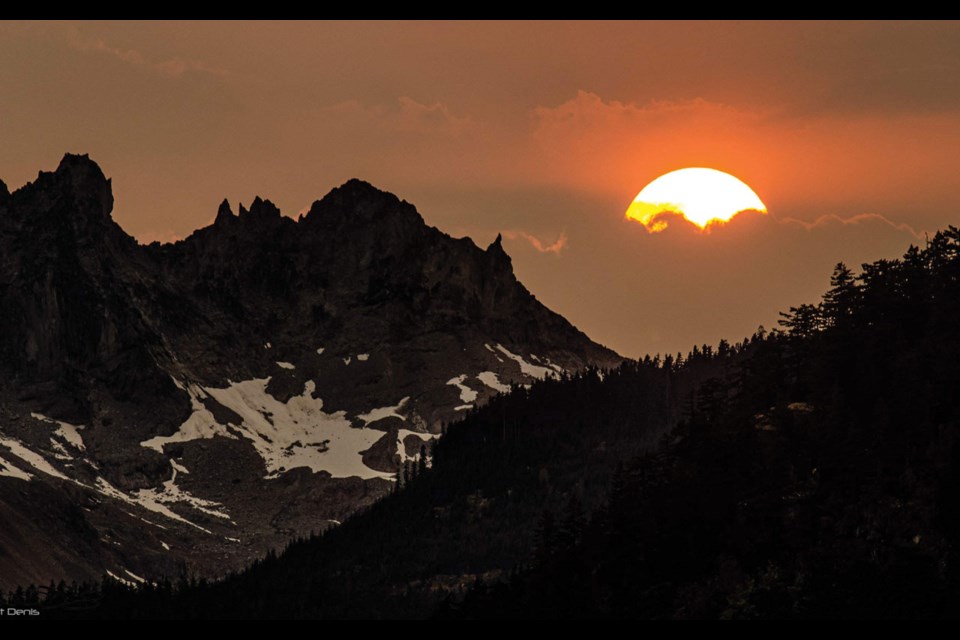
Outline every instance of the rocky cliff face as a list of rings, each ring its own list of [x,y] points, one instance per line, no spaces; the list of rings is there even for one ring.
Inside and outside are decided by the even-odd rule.
[[[0,512],[5,523],[0,538],[0,587],[48,579],[97,577],[108,571],[131,582],[186,571],[215,575],[244,564],[291,537],[329,527],[391,490],[402,464],[416,459],[443,426],[508,386],[585,367],[614,365],[621,360],[542,305],[516,279],[499,239],[484,250],[427,226],[413,206],[356,179],[333,190],[297,221],[283,216],[271,202],[257,198],[248,209],[222,204],[213,224],[174,244],[141,246],[111,220],[112,184],[88,157],[67,155],[58,168],[12,194],[0,182]]]

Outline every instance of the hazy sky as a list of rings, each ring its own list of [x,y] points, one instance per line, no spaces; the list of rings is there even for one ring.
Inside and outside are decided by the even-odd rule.
[[[0,177],[13,189],[55,167],[64,152],[89,153],[113,179],[116,221],[141,241],[176,240],[211,222],[222,198],[247,204],[259,194],[294,216],[347,178],[360,177],[415,204],[428,223],[485,247],[501,231],[518,276],[535,295],[597,340],[629,356],[676,351],[776,326],[778,310],[819,297],[837,261],[855,264],[898,255],[932,231],[960,221],[960,22],[686,22],[86,23],[0,23]],[[748,183],[766,203],[770,216],[744,215],[706,235],[681,224],[655,235],[623,215],[638,190],[664,172],[687,166],[706,166],[730,172]]]

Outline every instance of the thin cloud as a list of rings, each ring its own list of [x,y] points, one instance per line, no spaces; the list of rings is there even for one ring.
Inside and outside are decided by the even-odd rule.
[[[511,240],[521,239],[526,241],[537,251],[543,253],[552,253],[558,256],[567,247],[568,239],[565,232],[561,232],[557,240],[552,243],[548,244],[535,236],[522,230],[510,230],[503,232],[504,237]]]
[[[845,225],[857,225],[865,223],[879,222],[899,231],[907,233],[920,240],[925,237],[924,232],[918,231],[908,224],[895,222],[879,214],[867,213],[844,218],[834,214],[821,215],[811,222],[804,221],[793,218],[785,218],[776,220],[782,224],[802,228],[808,231],[818,228],[836,224]]]
[[[221,77],[229,75],[228,71],[210,66],[201,61],[175,57],[167,60],[157,61],[150,60],[140,51],[133,49],[124,49],[110,45],[102,39],[91,39],[83,37],[77,29],[71,29],[68,33],[68,42],[74,49],[85,52],[94,52],[107,55],[133,66],[148,69],[161,75],[171,78],[178,78],[188,73],[195,73],[208,74]]]
[[[538,106],[533,111],[536,122],[536,135],[554,136],[561,131],[575,130],[579,133],[615,125],[649,126],[665,118],[679,115],[689,118],[718,118],[755,119],[764,115],[759,112],[748,112],[723,104],[699,98],[682,101],[654,100],[645,105],[614,100],[606,101],[595,93],[579,90],[575,97],[555,107]]]
[[[389,107],[382,105],[366,105],[355,99],[348,100],[325,108],[324,112],[348,116],[352,116],[371,121],[381,128],[393,131],[423,134],[432,133],[441,133],[457,136],[473,127],[473,120],[468,116],[458,116],[453,114],[447,106],[439,102],[428,104],[421,103],[407,96],[400,96],[395,107]]]
[[[402,128],[419,132],[424,131],[439,130],[456,135],[470,127],[472,123],[470,117],[458,117],[452,114],[446,105],[438,102],[429,105],[420,103],[406,96],[399,97],[400,109],[397,121]]]
[[[686,100],[650,100],[643,103],[605,99],[595,93],[579,90],[574,97],[555,106],[538,106],[532,110],[530,139],[539,159],[537,166],[543,173],[543,179],[603,192],[642,187],[645,182],[668,170],[689,166],[708,166],[749,178],[767,165],[757,161],[759,141],[766,139],[773,111],[761,109],[748,110],[701,98]]]

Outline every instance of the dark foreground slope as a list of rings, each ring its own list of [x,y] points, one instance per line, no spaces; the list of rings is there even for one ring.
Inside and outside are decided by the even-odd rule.
[[[420,475],[399,492],[322,537],[302,542],[221,584],[123,589],[106,583],[83,616],[375,617],[436,616],[491,618],[945,618],[960,613],[960,408],[956,391],[960,386],[960,231],[952,227],[902,259],[868,264],[857,277],[840,264],[822,303],[790,309],[781,332],[759,333],[739,348],[699,352],[681,365],[629,364],[602,380],[594,373],[544,383],[497,400],[453,428],[438,446],[435,468]],[[658,413],[667,417],[677,402],[686,416],[658,450],[644,447]],[[690,394],[683,378],[713,374]]]
[[[900,260],[866,264],[858,277],[839,264],[822,304],[794,307],[784,318],[785,330],[756,343],[735,380],[702,388],[694,414],[676,432],[677,439],[657,455],[637,457],[616,479],[608,505],[572,537],[541,536],[535,567],[501,586],[476,589],[463,604],[445,608],[443,615],[462,617],[850,618],[953,618],[960,615],[960,379],[960,231],[952,228],[936,236],[924,250],[912,249]]]

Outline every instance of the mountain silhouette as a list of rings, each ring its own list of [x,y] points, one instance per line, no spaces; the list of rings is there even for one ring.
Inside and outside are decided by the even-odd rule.
[[[243,566],[294,538],[330,528],[394,490],[398,470],[424,456],[443,427],[508,388],[594,366],[612,366],[623,360],[538,302],[517,280],[499,238],[485,250],[426,225],[414,206],[361,180],[351,180],[327,194],[297,220],[283,216],[274,204],[258,197],[247,207],[221,203],[213,224],[176,243],[140,245],[112,220],[112,183],[88,156],[67,154],[58,167],[12,193],[0,188],[0,509],[6,524],[0,534],[0,587],[52,579],[83,580],[110,573],[132,581],[182,573],[212,577]]]

